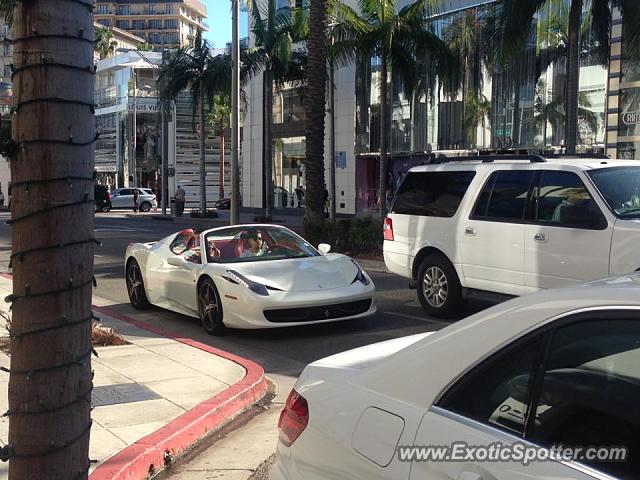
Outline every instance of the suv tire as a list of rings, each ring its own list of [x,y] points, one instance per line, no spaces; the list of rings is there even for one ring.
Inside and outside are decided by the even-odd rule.
[[[140,211],[144,212],[148,212],[150,211],[152,207],[151,203],[144,201],[140,206]]]
[[[442,318],[448,318],[456,315],[461,309],[463,301],[462,294],[462,289],[459,278],[453,265],[443,256],[439,254],[429,254],[421,263],[418,271],[417,284],[417,291],[419,300],[424,310],[430,315]]]

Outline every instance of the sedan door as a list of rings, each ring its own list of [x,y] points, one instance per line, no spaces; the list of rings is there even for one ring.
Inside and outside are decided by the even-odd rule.
[[[526,293],[542,289],[562,287],[573,283],[603,278],[609,276],[609,262],[614,223],[609,221],[580,177],[574,172],[554,170],[543,170],[539,182],[534,189],[534,198],[525,231]]]
[[[490,176],[480,194],[470,217],[461,220],[458,225],[458,236],[460,247],[460,255],[466,287],[512,295],[522,295],[524,288],[524,245],[525,235],[524,214],[529,197],[530,187],[534,174],[533,170],[503,170],[495,172]]]
[[[640,323],[638,312],[599,311],[584,313],[561,321],[561,326],[553,332],[536,333],[505,348],[465,374],[451,386],[421,420],[414,446],[441,447],[439,460],[431,454],[428,460],[413,463],[410,480],[431,478],[446,480],[530,480],[534,478],[561,480],[584,480],[622,478],[636,478],[640,467],[640,416],[637,411],[640,400]],[[549,452],[560,446],[579,449],[578,457],[551,459],[539,456],[527,462],[517,452],[516,445],[524,452]],[[621,462],[621,451],[610,449],[608,459],[587,458],[594,446],[602,453],[605,447],[626,446],[627,461]]]

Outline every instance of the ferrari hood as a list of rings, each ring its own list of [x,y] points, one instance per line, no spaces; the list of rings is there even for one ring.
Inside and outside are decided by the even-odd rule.
[[[245,263],[229,267],[255,281],[285,291],[296,292],[326,290],[345,287],[352,284],[358,272],[357,268],[349,257],[337,254],[307,258]]]

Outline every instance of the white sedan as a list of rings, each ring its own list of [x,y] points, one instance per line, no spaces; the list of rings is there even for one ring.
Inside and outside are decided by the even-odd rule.
[[[279,420],[280,440],[271,480],[427,480],[640,479],[640,274],[635,274],[566,289],[549,291],[513,300],[468,318],[435,333],[427,333],[372,345],[317,361],[306,368],[291,393]]]
[[[321,244],[318,250],[287,228],[270,225],[245,225],[212,229],[201,232],[187,229],[153,243],[137,243],[128,245],[125,258],[127,288],[131,304],[138,309],[147,307],[151,304],[200,319],[205,330],[213,334],[221,333],[225,327],[244,328],[272,328],[353,319],[370,315],[376,312],[374,299],[375,287],[370,277],[355,260],[341,254],[329,254],[330,246]]]

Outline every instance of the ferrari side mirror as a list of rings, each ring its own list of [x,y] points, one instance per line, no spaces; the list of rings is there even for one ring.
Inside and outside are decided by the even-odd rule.
[[[331,250],[331,246],[328,244],[322,243],[318,245],[318,249],[321,254],[323,255],[327,255]]]

